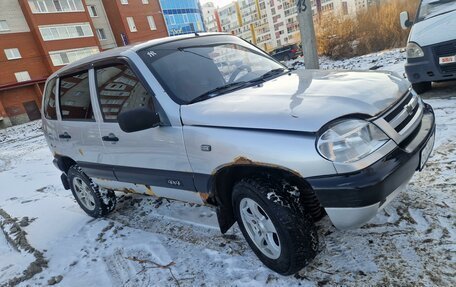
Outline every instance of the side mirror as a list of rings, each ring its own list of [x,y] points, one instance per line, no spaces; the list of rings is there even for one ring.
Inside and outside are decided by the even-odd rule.
[[[118,119],[118,123],[120,127],[124,132],[129,133],[135,132],[152,128],[159,126],[160,122],[160,118],[158,114],[154,111],[149,108],[140,108],[126,111],[119,114],[117,118]]]
[[[406,11],[404,11],[400,13],[400,22],[402,29],[406,30],[407,29],[413,25],[413,24],[409,19],[409,13]]]

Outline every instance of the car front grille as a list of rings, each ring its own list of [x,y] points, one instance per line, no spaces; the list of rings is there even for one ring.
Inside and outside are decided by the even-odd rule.
[[[452,73],[456,72],[456,63],[441,65],[439,65],[439,59],[441,57],[452,56],[456,56],[456,41],[450,41],[452,42],[447,42],[443,44],[439,44],[433,47],[433,49],[435,56],[436,63],[438,64],[440,69],[443,73]]]
[[[394,128],[396,132],[401,133],[404,128],[409,124],[418,111],[419,105],[419,101],[418,96],[414,95],[412,92],[408,92],[407,96],[383,118]]]
[[[403,140],[412,133],[415,128],[419,125],[423,112],[424,105],[417,94],[413,90],[409,90],[399,102],[386,112],[374,122],[377,124],[395,141],[399,144]]]

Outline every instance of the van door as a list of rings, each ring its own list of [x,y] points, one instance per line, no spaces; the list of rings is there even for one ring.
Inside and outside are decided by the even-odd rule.
[[[62,155],[70,157],[77,162],[86,162],[97,163],[103,149],[103,145],[99,135],[99,127],[96,119],[101,117],[94,112],[94,103],[96,103],[96,99],[91,97],[90,80],[93,80],[93,70],[85,70],[73,74],[60,76],[59,83],[59,108],[61,119],[59,131],[59,137],[62,149],[61,151]],[[106,177],[113,179],[113,172]]]
[[[100,124],[100,135],[104,146],[104,150],[101,156],[99,168],[107,170],[113,169],[116,177],[123,184],[112,189],[140,192],[191,202],[202,203],[201,199],[196,191],[193,180],[193,175],[184,146],[182,126],[162,126],[132,133],[127,133],[121,130],[117,121],[117,115],[122,112],[133,109],[146,107],[155,110],[158,105],[152,91],[142,78],[138,76],[124,61],[117,63],[96,67],[95,71],[98,99],[102,117]]]

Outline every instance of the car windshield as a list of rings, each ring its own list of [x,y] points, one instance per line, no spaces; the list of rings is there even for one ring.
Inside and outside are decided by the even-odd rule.
[[[456,0],[423,0],[419,9],[419,13],[417,18],[417,22],[437,16],[451,11],[456,10]]]
[[[249,86],[255,80],[266,80],[265,74],[269,77],[284,71],[285,67],[272,59],[259,49],[233,36],[202,36],[180,41],[180,40],[146,48],[138,52],[141,57],[168,94],[179,104],[188,104]]]

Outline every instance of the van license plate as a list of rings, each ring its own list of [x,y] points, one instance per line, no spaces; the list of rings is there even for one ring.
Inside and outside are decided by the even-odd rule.
[[[421,152],[420,166],[420,170],[422,170],[424,167],[433,149],[434,144],[435,140],[435,133],[434,133],[425,146]]]
[[[439,60],[439,64],[442,65],[453,63],[455,63],[456,61],[456,56],[448,56],[446,57],[440,57]]]

